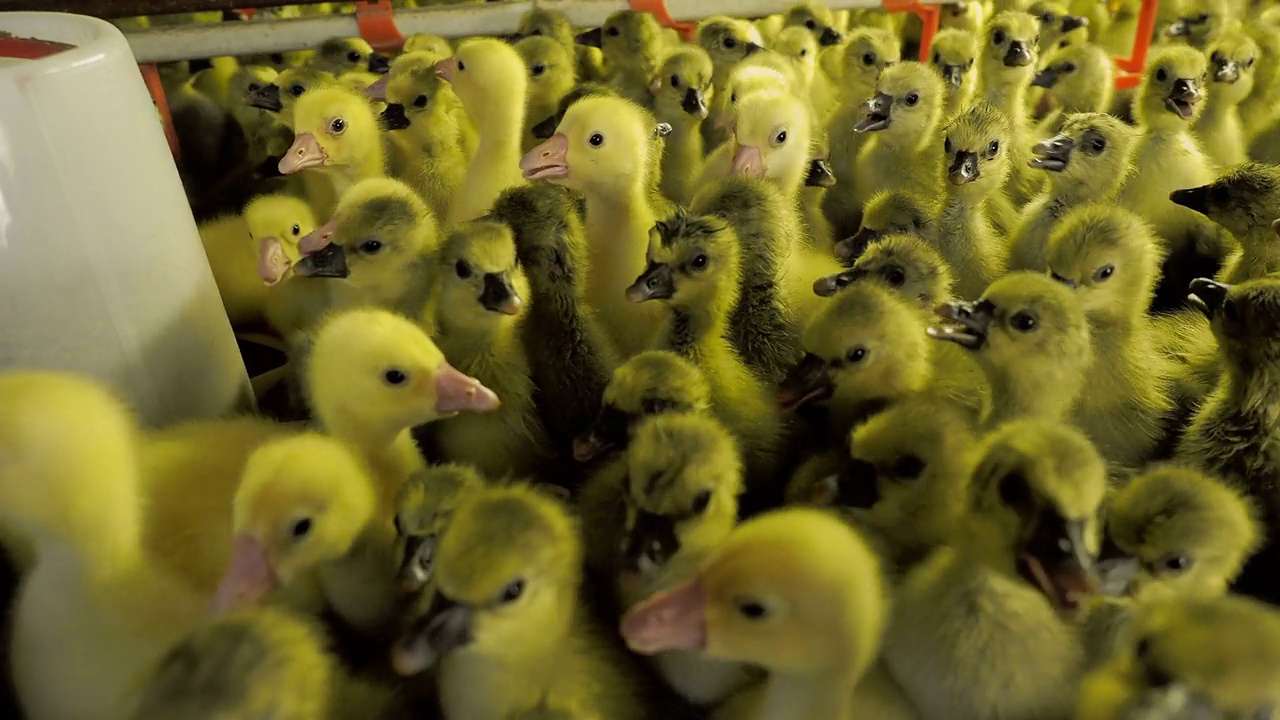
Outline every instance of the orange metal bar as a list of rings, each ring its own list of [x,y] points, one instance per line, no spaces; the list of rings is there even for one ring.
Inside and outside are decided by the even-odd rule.
[[[164,88],[156,64],[145,64],[139,66],[146,85],[152,96],[160,115],[165,135],[175,160],[181,157],[180,146]]]
[[[1140,83],[1154,32],[1159,0],[1144,0],[1139,15],[1132,53],[1129,57],[1113,57],[1117,70],[1115,83],[1116,89],[1131,89]]]
[[[935,4],[923,4],[915,0],[883,0],[882,9],[888,12],[909,12],[917,16],[922,21],[922,30],[920,46],[920,61],[925,63],[929,60],[932,42],[939,29],[941,16],[941,8]]]
[[[664,0],[630,0],[630,8],[635,11],[651,13],[661,25],[674,29],[678,32],[685,41],[693,41],[697,23],[676,21],[671,16]]]
[[[405,38],[396,25],[394,18],[394,10],[389,0],[366,0],[355,3],[355,15],[361,36],[376,50],[383,51],[399,50],[404,44]]]

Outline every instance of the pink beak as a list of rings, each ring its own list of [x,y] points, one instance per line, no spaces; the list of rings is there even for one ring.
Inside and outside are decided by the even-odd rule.
[[[732,161],[732,173],[760,178],[764,176],[765,168],[761,151],[758,147],[739,145]]]
[[[570,169],[567,158],[569,143],[567,136],[558,132],[549,139],[529,151],[522,159],[520,163],[524,178],[529,180],[544,179],[559,179],[569,177]]]
[[[278,239],[271,237],[263,239],[259,242],[258,271],[260,277],[266,285],[273,286],[279,283],[291,267],[291,262],[285,254]]]
[[[336,219],[331,219],[328,223],[316,229],[299,240],[299,251],[304,255],[312,254],[331,244],[333,236],[336,230]]]
[[[436,74],[445,81],[452,82],[452,79],[458,68],[458,60],[456,55],[439,61],[435,64]]]
[[[365,95],[369,100],[376,101],[386,101],[386,93],[389,75],[383,75],[365,89]]]
[[[457,370],[446,361],[441,363],[436,372],[435,381],[436,403],[436,412],[442,416],[465,412],[488,412],[498,409],[501,405],[499,397],[479,381]]]
[[[308,169],[322,166],[327,161],[327,156],[312,133],[304,133],[296,136],[292,145],[279,162],[278,169],[283,174],[291,174]]]
[[[633,607],[626,613],[621,622],[620,631],[627,645],[632,651],[645,655],[652,655],[662,651],[683,649],[702,651],[706,648],[707,633],[705,619],[706,594],[700,579],[695,579],[674,589],[654,595]]]
[[[280,582],[270,564],[265,548],[258,539],[240,534],[234,541],[233,556],[215,594],[212,609],[215,614],[236,609],[254,606],[267,594],[280,586]]]

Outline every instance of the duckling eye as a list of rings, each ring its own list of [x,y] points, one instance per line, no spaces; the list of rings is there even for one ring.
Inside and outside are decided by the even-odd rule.
[[[1029,332],[1035,329],[1037,325],[1037,320],[1035,316],[1026,311],[1020,311],[1012,316],[1010,323],[1013,328],[1021,332]]]
[[[693,514],[699,515],[705,512],[711,500],[712,495],[709,490],[705,490],[698,493],[693,500],[692,509]]]
[[[1021,472],[1015,471],[1010,473],[1001,479],[998,489],[1001,502],[1009,508],[1020,509],[1030,506],[1033,500],[1030,493],[1030,487]]]
[[[816,29],[817,25],[816,20],[810,19],[805,22],[805,27],[811,30]]]
[[[1191,557],[1184,555],[1172,555],[1163,560],[1162,564],[1165,569],[1172,572],[1179,573],[1184,572],[1189,569],[1193,562]]]
[[[800,57],[806,57],[808,52],[808,48],[802,48],[799,53]]]
[[[1055,15],[1051,13],[1046,13],[1041,16],[1042,23],[1047,24],[1052,24],[1056,19]]]
[[[952,144],[949,138],[945,138],[944,141],[944,151],[949,154],[952,152]]]
[[[1143,661],[1149,656],[1150,652],[1151,642],[1149,638],[1145,637],[1138,639],[1134,646],[1134,653],[1135,657],[1139,662]]]
[[[699,254],[691,260],[690,266],[696,270],[705,270],[710,260],[706,254]]]
[[[472,274],[471,268],[469,266],[464,260],[458,260],[455,264],[455,271],[457,276],[462,279],[469,278]]]
[[[377,254],[383,247],[383,243],[377,240],[366,240],[360,244],[359,248],[358,248],[361,253],[369,255]]]
[[[678,75],[673,74],[670,78],[670,83],[673,88],[680,88],[680,80]]]
[[[864,346],[857,346],[848,351],[845,357],[848,362],[854,364],[862,362],[867,356],[869,352]]]
[[[399,386],[405,384],[408,379],[407,374],[398,368],[391,368],[383,372],[383,378],[386,383],[391,386]]]
[[[918,104],[920,98],[918,93],[914,92],[910,92],[906,97],[905,102],[907,106],[914,106]]]
[[[1098,153],[1102,152],[1106,147],[1106,139],[1099,137],[1093,139],[1090,143],[1090,148],[1093,152]]]
[[[300,84],[295,84],[290,87],[290,92],[293,96],[298,97],[305,93],[305,87]]]
[[[603,145],[605,140],[603,135],[599,133],[595,133],[590,136],[589,140],[589,144],[593,147],[599,147]]]
[[[294,236],[300,236],[300,226],[296,224],[292,226],[291,231]]]
[[[1109,264],[1098,269],[1094,275],[1094,279],[1099,282],[1107,280],[1114,274],[1115,269],[1113,265]]]
[[[1224,58],[1221,52],[1216,51],[1211,54],[1210,61],[1214,63],[1218,63],[1223,62]]]
[[[987,149],[987,153],[988,157],[993,157],[999,152],[1000,146],[999,141],[992,141],[989,145]]]
[[[357,51],[352,51],[347,54],[347,59],[352,62],[359,62],[361,59],[361,54]]]
[[[504,589],[500,597],[500,603],[505,604],[511,603],[520,598],[524,591],[526,582],[522,579],[518,579],[508,584]]]
[[[302,518],[294,523],[290,531],[293,538],[300,539],[308,535],[312,528],[313,524],[311,518]]]
[[[340,135],[346,130],[346,121],[342,118],[335,118],[330,122],[329,129],[330,133],[334,135]]]
[[[532,66],[531,71],[532,75],[536,77],[543,75],[546,69],[545,64],[539,63]]]
[[[887,281],[894,287],[900,287],[905,284],[906,278],[905,272],[901,267],[895,266],[890,266],[886,270],[884,275]]]
[[[774,147],[778,147],[786,143],[788,135],[787,131],[785,129],[777,132],[771,141],[771,143]]]
[[[908,479],[914,479],[920,476],[926,467],[926,463],[920,458],[914,455],[906,455],[897,459],[894,465],[894,475],[901,478]]]
[[[1223,303],[1222,310],[1225,318],[1233,322],[1239,320],[1239,312],[1236,304],[1233,299],[1228,299]]]
[[[457,63],[457,67],[459,71],[464,71],[466,70],[466,66],[464,62],[460,59],[459,59]]]
[[[414,107],[421,109],[426,107],[429,101],[428,97],[425,95],[420,95],[415,98],[413,103]]]
[[[620,30],[616,27],[607,28],[606,32],[609,36],[614,37],[618,37],[620,34]]]
[[[1077,67],[1073,62],[1068,61],[1062,64],[1061,68],[1064,73],[1072,73],[1076,71]]]
[[[731,104],[736,104],[737,100],[737,96],[735,92],[733,95],[732,93],[730,100],[731,100]]]
[[[1167,81],[1168,77],[1168,73],[1165,68],[1158,69],[1155,77],[1158,82],[1163,82]]]
[[[1003,30],[997,29],[992,36],[992,41],[993,45],[1002,45],[1006,40],[1006,36]]]
[[[755,621],[764,619],[767,614],[767,610],[762,603],[754,601],[743,601],[738,604],[738,613],[747,619]]]
[[[1244,68],[1248,69],[1252,68],[1253,64],[1254,64],[1255,58],[1251,57],[1244,63]]]
[[[863,64],[868,66],[876,64],[877,57],[875,53],[871,52],[863,53],[862,60]]]
[[[724,48],[728,49],[732,49],[736,47],[737,43],[736,39],[732,37],[726,37],[722,44]]]

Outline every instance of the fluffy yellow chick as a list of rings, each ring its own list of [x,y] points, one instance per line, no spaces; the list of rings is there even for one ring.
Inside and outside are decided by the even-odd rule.
[[[971,101],[976,91],[978,80],[977,71],[975,62],[978,54],[978,38],[972,31],[950,27],[939,32],[933,41],[931,63],[938,71],[946,83],[948,94],[944,112],[948,117],[959,111]],[[954,8],[960,5],[977,5],[971,2],[963,2],[956,5],[948,5],[947,8]]]
[[[243,217],[248,229],[252,249],[256,258],[256,271],[261,282],[268,286],[276,286],[289,276],[293,267],[302,256],[298,246],[301,238],[311,233],[317,227],[314,213],[306,202],[290,195],[279,194],[258,196],[245,207]]]
[[[528,74],[528,83],[522,151],[526,152],[541,142],[533,133],[533,126],[555,113],[561,101],[576,84],[576,72],[574,59],[565,48],[553,39],[546,37],[528,37],[517,42],[514,47],[524,60]]]
[[[1219,168],[1239,164],[1248,160],[1245,128],[1240,112],[1240,104],[1252,93],[1254,86],[1254,67],[1260,53],[1258,45],[1250,36],[1241,30],[1233,30],[1222,35],[1207,48],[1205,53],[1209,59],[1208,96],[1205,109],[1195,124],[1196,136],[1202,141],[1207,158]]]
[[[337,75],[354,71],[363,71],[376,75],[386,74],[390,68],[390,58],[377,52],[363,38],[351,38],[333,38],[322,43],[308,61],[308,67]]]
[[[724,144],[711,155],[698,185],[704,187],[715,180],[732,173],[767,179],[774,183],[786,197],[797,197],[808,169],[811,138],[811,119],[806,102],[788,92],[762,91],[740,99],[737,106],[732,142]]]
[[[351,90],[339,87],[327,87],[311,91],[300,98],[294,108],[293,128],[295,133],[294,142],[279,163],[280,172],[287,175],[314,168],[329,178],[336,196],[340,197],[359,180],[382,177],[386,174],[385,155],[377,118],[367,99]]]
[[[672,131],[666,138],[662,161],[661,189],[664,195],[681,204],[687,204],[692,200],[703,164],[704,146],[701,128],[709,113],[709,103],[715,98],[712,82],[713,67],[709,56],[702,48],[690,47],[671,53],[666,59],[650,85],[656,119],[671,125]]]

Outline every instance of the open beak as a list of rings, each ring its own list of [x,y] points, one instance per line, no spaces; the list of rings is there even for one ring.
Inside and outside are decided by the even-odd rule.
[[[385,102],[387,86],[389,78],[388,75],[383,75],[366,87],[364,93],[366,98],[372,101],[381,102]]]
[[[882,234],[863,225],[855,234],[836,243],[834,248],[835,256],[844,263],[847,267],[864,253],[869,246],[881,239]]]
[[[626,296],[629,301],[634,303],[671,298],[675,292],[674,279],[670,265],[650,262],[646,269],[626,291]]]
[[[1215,82],[1226,84],[1235,84],[1239,79],[1240,75],[1239,64],[1232,60],[1228,60],[1224,59],[1217,62],[1215,67],[1214,78]]]
[[[806,175],[805,182],[805,187],[819,187],[828,188],[837,184],[837,180],[827,160],[822,158],[816,158],[811,161]]]
[[[1031,65],[1034,60],[1033,56],[1026,42],[1019,40],[1012,40],[1010,44],[1002,63],[1007,67],[1025,67]]]
[[[973,152],[961,151],[956,153],[954,160],[948,169],[948,179],[952,185],[961,186],[976,180],[981,176],[977,154]]]
[[[381,114],[382,125],[388,131],[393,131],[406,129],[411,126],[411,120],[406,116],[404,105],[397,103],[393,103],[387,105]]]
[[[708,106],[705,99],[704,93],[698,88],[689,87],[686,90],[681,107],[688,114],[700,119],[705,119],[709,112]]]
[[[866,274],[864,270],[852,269],[842,272],[821,278],[814,282],[813,289],[815,294],[822,297],[831,297]]]
[[[644,655],[651,655],[667,650],[689,650],[700,651],[705,649],[707,638],[705,614],[706,594],[700,579],[695,579],[676,588],[652,596],[628,610],[620,624],[620,632],[628,647],[634,652]]]
[[[1175,82],[1165,103],[1167,108],[1183,119],[1190,119],[1194,113],[1194,107],[1202,97],[1197,81],[1179,78]]]
[[[1049,66],[1037,73],[1033,79],[1031,85],[1049,89],[1055,86],[1059,78],[1058,72],[1053,66]]]
[[[941,68],[942,75],[951,88],[958,89],[963,85],[964,75],[966,71],[965,66],[950,64],[943,64]]]
[[[827,400],[833,395],[835,387],[826,362],[820,357],[812,353],[806,353],[803,359],[793,368],[779,385],[777,392],[777,400],[781,409],[788,412],[792,412],[809,405]]]
[[[765,168],[762,153],[759,147],[739,144],[732,160],[731,170],[733,174],[745,175],[749,177],[762,178],[765,174]]]
[[[839,44],[844,41],[844,36],[840,32],[829,26],[824,28],[818,39],[819,45],[825,47],[831,47]]]
[[[252,107],[272,112],[279,112],[284,108],[280,99],[280,88],[274,84],[268,84],[255,91],[249,92],[248,104]]]
[[[431,668],[446,654],[473,641],[474,637],[472,630],[473,612],[469,607],[453,602],[437,592],[425,616],[414,622],[393,646],[391,656],[392,667],[399,676],[412,676]]]
[[[852,128],[855,133],[875,132],[888,128],[891,122],[891,109],[893,102],[893,97],[882,92],[877,92],[874,96],[865,101],[860,108],[865,117]]]
[[[296,274],[302,277],[342,279],[349,277],[350,271],[345,258],[345,252],[341,245],[330,243],[318,251],[304,256],[296,265],[294,269]]]
[[[258,539],[245,535],[239,535],[234,540],[232,557],[215,593],[212,610],[216,613],[255,606],[270,592],[280,586],[280,580],[272,568],[264,546]]]
[[[1088,17],[1069,15],[1061,17],[1061,32],[1064,34],[1069,33],[1075,30],[1089,25]]]
[[[308,169],[323,166],[327,159],[327,155],[320,146],[314,134],[310,133],[304,133],[296,136],[292,145],[279,162],[279,171],[286,175],[296,173]]]
[[[1061,614],[1073,616],[1081,610],[1087,598],[1098,593],[1100,587],[1094,566],[1095,562],[1087,547],[1083,522],[1066,520],[1049,510],[1042,510],[1035,523],[1032,535],[1019,555],[1017,562],[1019,573],[1040,589]]]
[[[530,150],[520,161],[520,166],[523,172],[523,177],[528,180],[547,179],[560,179],[567,178],[570,173],[570,168],[567,158],[569,143],[567,136],[561,133],[555,133],[547,140]]]
[[[442,417],[464,412],[480,413],[493,411],[501,407],[501,401],[495,392],[488,388],[478,380],[459,371],[446,361],[442,361],[435,371],[434,379],[435,409],[436,414]]]
[[[976,350],[984,345],[995,307],[990,302],[983,300],[975,302],[958,302],[940,305],[935,312],[943,321],[927,328],[927,333],[932,338],[956,343],[970,350]]]
[[[1207,185],[1193,188],[1176,190],[1170,194],[1169,199],[1174,203],[1202,214],[1207,214],[1209,209],[1208,204],[1210,186]]]
[[[1188,300],[1198,309],[1211,321],[1212,321],[1222,306],[1231,287],[1230,285],[1219,283],[1207,278],[1198,278],[1191,281],[1189,285],[1190,294]]]
[[[370,55],[367,62],[367,70],[371,73],[380,75],[384,75],[388,73],[391,67],[391,61],[389,57],[375,52]]]
[[[1070,159],[1075,146],[1075,141],[1068,136],[1060,135],[1036,144],[1033,148],[1033,153],[1037,156],[1029,161],[1029,167],[1055,172],[1061,172],[1069,165]]]
[[[603,27],[598,27],[591,30],[578,34],[575,38],[575,43],[597,48],[602,48],[603,40]]]
[[[274,237],[259,239],[257,271],[260,277],[266,285],[273,286],[282,281],[291,267],[291,262],[284,252],[280,241]]]
[[[511,284],[507,273],[485,273],[483,280],[483,289],[478,301],[488,311],[501,313],[507,315],[518,315],[523,305],[521,298]]]
[[[452,82],[452,79],[458,70],[458,59],[456,55],[438,61],[435,65],[436,75],[447,82]]]

